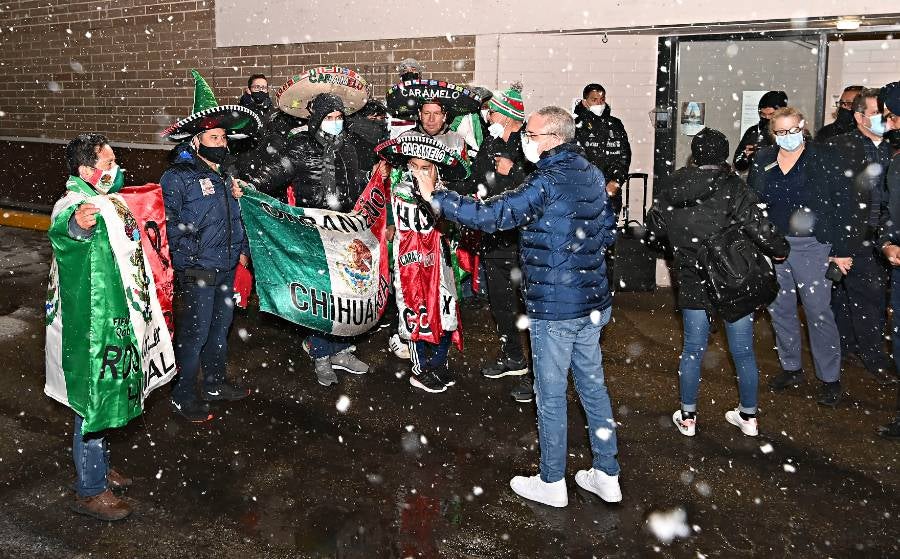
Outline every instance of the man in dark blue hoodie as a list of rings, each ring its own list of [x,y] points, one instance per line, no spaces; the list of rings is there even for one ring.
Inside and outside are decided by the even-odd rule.
[[[526,306],[529,319],[541,455],[539,476],[515,476],[510,483],[512,490],[522,497],[559,508],[569,504],[565,478],[568,427],[566,405],[568,369],[572,369],[576,388],[588,419],[593,468],[576,473],[576,484],[610,502],[621,501],[616,436],[610,398],[605,385],[599,338],[612,313],[604,254],[614,240],[615,215],[610,209],[603,174],[583,156],[583,151],[574,144],[575,126],[572,116],[562,108],[550,106],[533,113],[522,132],[523,155],[538,168],[517,188],[483,202],[448,190],[425,175],[417,176],[422,197],[447,219],[488,233],[520,228],[520,258],[524,273]]]

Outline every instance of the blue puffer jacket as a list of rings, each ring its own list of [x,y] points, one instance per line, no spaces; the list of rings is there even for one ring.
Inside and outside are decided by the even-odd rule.
[[[209,270],[229,271],[236,266],[241,253],[249,254],[247,242],[242,222],[239,202],[231,195],[231,177],[220,175],[199,159],[190,147],[177,146],[172,155],[172,164],[160,180],[163,192],[167,221],[166,231],[174,268],[180,272],[188,268],[198,268]]]
[[[531,319],[562,320],[587,316],[594,310],[603,310],[611,305],[604,253],[615,240],[615,216],[609,208],[604,177],[597,167],[587,161],[579,148],[571,144],[564,144],[542,154],[535,171],[516,189],[482,202],[450,191],[438,191],[432,199],[448,220],[490,233],[520,227],[520,257],[524,271],[526,308]]]

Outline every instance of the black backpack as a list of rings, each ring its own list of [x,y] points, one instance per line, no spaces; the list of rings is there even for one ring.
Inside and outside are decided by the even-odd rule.
[[[751,313],[757,309],[772,304],[778,293],[779,287],[773,263],[746,233],[742,224],[735,223],[705,240],[699,250],[697,263],[700,276],[713,307],[714,312],[728,322],[733,322]]]

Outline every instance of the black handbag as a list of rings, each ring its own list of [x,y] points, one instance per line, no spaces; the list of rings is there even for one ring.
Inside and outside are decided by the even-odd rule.
[[[715,314],[729,322],[733,322],[755,311],[772,303],[778,294],[779,286],[773,263],[760,248],[745,232],[742,224],[737,223],[727,227],[704,241],[698,253],[698,264],[699,272]]]

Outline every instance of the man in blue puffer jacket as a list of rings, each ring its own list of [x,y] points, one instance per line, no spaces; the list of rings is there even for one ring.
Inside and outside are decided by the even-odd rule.
[[[594,467],[576,473],[576,484],[610,502],[622,501],[618,480],[617,443],[610,399],[605,385],[599,341],[602,328],[611,318],[611,303],[604,254],[614,240],[615,215],[610,209],[603,175],[573,143],[575,130],[573,118],[563,108],[550,106],[532,114],[521,136],[524,155],[538,167],[518,188],[482,202],[434,185],[428,175],[417,176],[422,197],[447,219],[488,233],[520,227],[520,256],[524,271],[526,308],[529,316],[541,456],[540,474],[532,477],[515,476],[509,484],[518,495],[550,506],[565,507],[568,503],[565,475],[567,451],[567,428],[566,396],[568,369],[572,369],[576,387],[588,419]]]
[[[179,370],[172,392],[172,401],[177,411],[188,420],[198,422],[211,419],[207,400],[238,400],[247,396],[248,391],[226,382],[227,337],[233,317],[233,289],[235,269],[239,261],[247,266],[249,249],[241,218],[239,203],[232,193],[232,176],[222,168],[228,157],[225,129],[216,128],[201,132],[192,138],[190,143],[177,146],[173,151],[170,166],[161,179],[167,219],[167,233],[176,281],[176,314],[175,355]],[[204,378],[201,402],[197,399],[196,382],[202,364]]]

